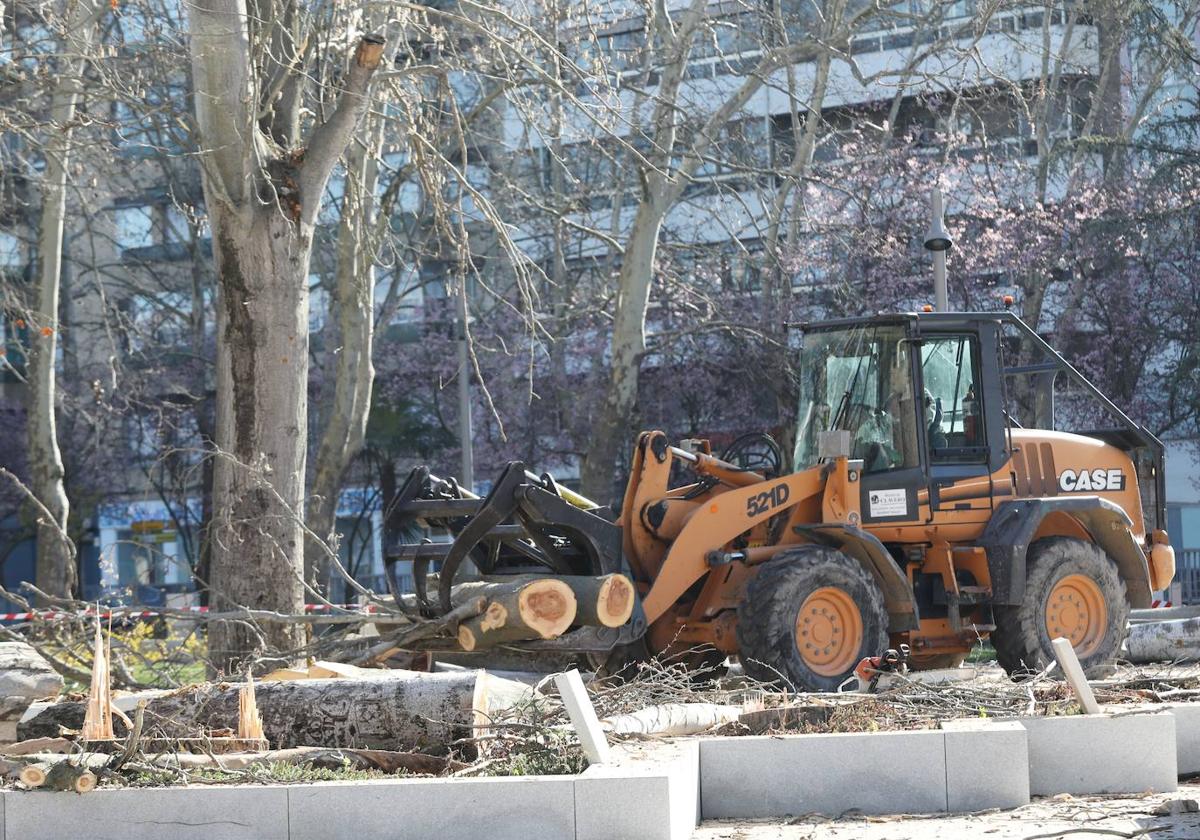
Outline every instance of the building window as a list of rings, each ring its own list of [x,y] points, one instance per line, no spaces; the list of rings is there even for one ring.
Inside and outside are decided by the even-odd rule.
[[[131,255],[145,259],[177,259],[186,254],[186,245],[192,240],[188,216],[183,210],[169,202],[119,206],[113,210],[114,242],[124,252],[136,252],[145,249],[157,249],[152,252],[135,253]]]
[[[0,274],[9,275],[18,273],[23,265],[20,241],[17,236],[7,231],[0,231]]]
[[[116,244],[123,250],[149,247],[154,244],[153,232],[154,230],[152,209],[148,206],[128,206],[115,209],[113,215]]]

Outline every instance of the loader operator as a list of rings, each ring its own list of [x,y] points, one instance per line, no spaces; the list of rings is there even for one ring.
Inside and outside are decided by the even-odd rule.
[[[927,387],[924,391],[924,414],[930,452],[948,447],[947,437],[941,426],[944,414],[941,397],[934,398]]]

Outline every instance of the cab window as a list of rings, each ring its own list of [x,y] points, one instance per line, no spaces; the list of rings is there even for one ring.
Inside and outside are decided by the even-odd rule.
[[[816,333],[806,336],[800,370],[801,393],[795,464],[797,471],[817,462],[818,434],[826,430],[844,430],[850,433],[851,457],[863,460],[865,472],[870,473],[919,466],[918,417],[914,400],[910,345],[901,326],[874,326]]]
[[[921,345],[922,377],[924,389],[921,401],[923,429],[931,459],[934,463],[987,461],[987,451],[981,401],[978,350],[975,341],[966,335],[941,338],[926,338]]]

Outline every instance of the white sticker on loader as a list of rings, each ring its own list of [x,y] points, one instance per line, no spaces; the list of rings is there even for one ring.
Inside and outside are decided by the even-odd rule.
[[[907,514],[907,495],[905,489],[889,489],[871,490],[869,494],[869,513],[872,518],[898,516]]]

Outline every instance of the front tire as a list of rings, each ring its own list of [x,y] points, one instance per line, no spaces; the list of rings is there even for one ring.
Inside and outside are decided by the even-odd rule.
[[[849,677],[863,657],[880,655],[888,646],[888,618],[881,591],[870,573],[853,559],[835,549],[819,546],[805,546],[783,551],[762,565],[747,587],[746,595],[738,610],[737,635],[742,665],[748,677],[766,682],[783,683],[796,691],[835,691]]]
[[[1041,671],[1055,658],[1050,640],[1060,636],[1070,639],[1084,671],[1090,677],[1104,676],[1111,671],[1125,634],[1130,607],[1124,584],[1113,561],[1096,544],[1068,537],[1050,537],[1033,542],[1028,551],[1025,594],[1020,605],[994,607],[996,622],[993,641],[999,663],[1010,675],[1017,677]]]

